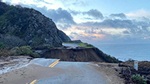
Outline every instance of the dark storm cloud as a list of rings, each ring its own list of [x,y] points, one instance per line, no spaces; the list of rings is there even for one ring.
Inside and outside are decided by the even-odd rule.
[[[121,13],[117,14],[111,14],[110,17],[118,17],[123,19],[127,17],[126,16],[124,13]]]
[[[49,15],[48,16],[54,20],[56,22],[63,21],[71,24],[75,24],[75,23],[72,16],[71,15],[68,11],[64,10],[61,8],[60,8],[56,10],[51,9],[53,10],[48,10]]]
[[[94,30],[106,28],[113,28],[120,29],[124,28],[130,31],[125,31],[122,33],[126,34],[129,34],[130,33],[136,36],[137,38],[137,34],[139,36],[146,35],[150,35],[150,29],[149,31],[150,23],[148,22],[142,21],[128,20],[114,19],[116,20],[109,19],[105,20],[101,22],[88,22],[80,24],[80,25],[85,26],[89,26],[90,29],[90,27]]]
[[[131,20],[124,20],[116,19],[114,20],[110,19],[106,19],[108,20],[104,20],[104,21],[100,23],[100,25],[105,26],[116,28],[133,28],[137,26],[134,24],[133,23]]]
[[[92,9],[86,12],[83,12],[83,14],[86,14],[95,18],[96,19],[103,19],[104,18],[102,13],[99,11],[95,9]]]
[[[77,11],[69,9],[69,12],[74,15],[82,14],[85,15],[91,16],[95,19],[103,19],[104,18],[102,13],[99,11],[95,9],[92,9],[88,11]]]
[[[120,28],[132,28],[137,26],[134,24],[133,23],[131,20],[125,20],[115,19],[113,20],[111,19],[107,19],[101,22],[87,22],[82,24],[87,25],[91,26],[89,25],[103,27],[107,27]]]
[[[69,12],[74,15],[77,15],[82,13],[82,12],[69,9]]]
[[[45,13],[43,14],[50,18],[56,23],[57,27],[60,27],[58,28],[63,29],[70,28],[72,24],[73,25],[77,23],[73,20],[73,19],[72,15],[66,10],[61,9],[63,8],[59,8],[55,10],[54,9],[46,10],[42,13]]]

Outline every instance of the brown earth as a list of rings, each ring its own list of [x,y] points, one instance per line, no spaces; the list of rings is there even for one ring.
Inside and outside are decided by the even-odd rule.
[[[63,48],[58,49],[58,48],[56,49],[51,49],[47,50],[41,55],[42,57],[51,58],[56,58],[61,60],[62,61],[71,61],[86,62],[105,62],[112,63],[116,63],[120,62],[119,60],[104,53],[100,50],[96,48],[73,48],[69,49]]]
[[[104,60],[99,56],[98,55],[94,50],[93,48],[85,48],[83,49],[52,49],[48,51],[47,50],[44,54],[44,57],[49,58],[54,58],[61,59],[63,61],[84,61],[85,62],[90,61],[94,61],[105,62],[105,60]],[[102,53],[101,55],[103,55]]]

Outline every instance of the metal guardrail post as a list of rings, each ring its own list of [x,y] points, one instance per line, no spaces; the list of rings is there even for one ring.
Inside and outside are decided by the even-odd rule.
[[[134,61],[134,68],[137,72],[138,70],[138,61]]]

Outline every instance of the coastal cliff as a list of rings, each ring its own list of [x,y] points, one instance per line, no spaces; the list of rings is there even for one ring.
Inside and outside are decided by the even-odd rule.
[[[72,49],[50,49],[44,52],[42,56],[44,56],[46,58],[55,58],[59,59],[63,61],[72,61],[87,62],[103,62],[116,63],[121,62],[115,58],[108,55],[104,53],[98,49],[93,47],[94,48],[82,48],[76,49],[78,48]]]
[[[64,61],[80,61],[85,62],[89,61],[108,62],[119,62],[118,60],[108,55],[103,53],[103,52],[96,48],[91,45],[86,45],[80,41],[76,41],[76,43],[80,43],[81,44],[80,46],[85,48],[77,48],[71,49],[63,48],[62,43],[65,42],[71,42],[71,40],[65,33],[58,29],[57,28],[55,24],[52,20],[52,19],[46,17],[39,12],[33,9],[28,8],[24,8],[20,6],[16,6],[8,5],[2,2],[0,2],[0,47],[1,53],[0,51],[0,56],[9,56],[28,55],[34,57],[41,57],[52,58],[56,58],[60,59]],[[37,50],[42,51],[42,53],[36,52]]]

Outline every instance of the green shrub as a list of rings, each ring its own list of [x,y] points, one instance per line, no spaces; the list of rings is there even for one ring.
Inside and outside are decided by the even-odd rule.
[[[120,63],[121,61],[117,59],[116,58],[106,54],[105,55],[103,58],[108,62],[111,63]]]
[[[23,46],[19,47],[16,47],[12,49],[12,52],[15,52],[15,55],[28,55],[34,57],[39,57],[39,54],[34,52],[33,51],[31,47],[29,46]]]
[[[136,60],[134,60],[130,58],[130,59],[127,60],[127,62],[134,62]]]
[[[30,49],[33,49],[29,46],[22,46],[20,47],[16,47],[16,53],[20,55],[30,55],[34,52]]]
[[[147,84],[145,79],[141,76],[138,74],[134,75],[133,74],[131,78],[132,80],[135,84]]]
[[[0,49],[6,48],[5,47],[4,43],[0,42]]]
[[[34,54],[33,52],[30,56],[35,58],[39,58],[41,56],[39,54],[34,52]]]

